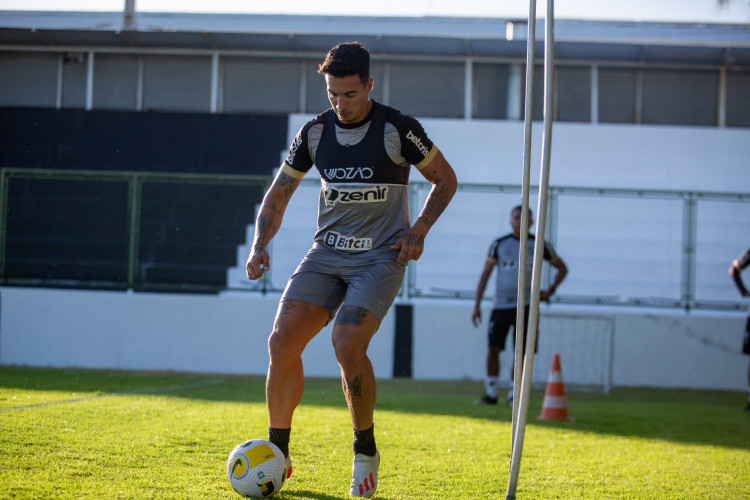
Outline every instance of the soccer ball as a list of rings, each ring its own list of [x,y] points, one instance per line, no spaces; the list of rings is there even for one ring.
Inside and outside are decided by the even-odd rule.
[[[285,456],[275,444],[265,440],[253,439],[238,445],[229,455],[227,462],[227,475],[230,482],[235,491],[244,496],[255,498],[268,498],[276,494],[282,487],[286,478],[286,463]]]

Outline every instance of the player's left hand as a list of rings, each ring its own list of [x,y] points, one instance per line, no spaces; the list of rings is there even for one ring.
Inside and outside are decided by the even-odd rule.
[[[424,248],[424,236],[414,232],[413,228],[406,231],[390,248],[394,250],[399,250],[399,253],[397,261],[398,265],[406,265],[411,260],[417,260],[420,258]]]

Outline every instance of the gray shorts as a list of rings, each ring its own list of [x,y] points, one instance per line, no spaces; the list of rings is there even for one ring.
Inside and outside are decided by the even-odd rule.
[[[335,251],[323,245],[316,243],[303,259],[289,280],[281,300],[295,300],[319,306],[328,310],[333,318],[340,305],[360,307],[370,312],[381,322],[392,304],[402,284],[406,267],[397,265],[398,252],[387,247],[375,249],[363,253],[343,254]]]

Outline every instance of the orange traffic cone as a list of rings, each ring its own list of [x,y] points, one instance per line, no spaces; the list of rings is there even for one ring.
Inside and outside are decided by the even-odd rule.
[[[544,420],[559,420],[571,422],[575,420],[567,416],[565,393],[561,372],[559,354],[555,353],[553,359],[546,389],[541,414],[537,419]]]

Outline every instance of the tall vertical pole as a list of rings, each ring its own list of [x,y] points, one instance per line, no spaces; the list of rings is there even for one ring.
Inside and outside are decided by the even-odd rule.
[[[514,391],[512,419],[511,455],[515,444],[515,433],[517,421],[521,380],[522,360],[525,318],[526,275],[528,236],[528,227],[531,144],[532,138],[533,83],[535,48],[536,0],[530,0],[529,14],[527,29],[527,46],[524,133],[524,142],[522,184],[522,207],[520,241],[519,247],[517,311],[515,331],[514,378]]]
[[[549,173],[551,153],[551,138],[553,114],[554,54],[554,0],[547,0],[547,12],[545,20],[544,101],[544,123],[542,161],[540,176],[538,207],[531,295],[528,342],[525,350],[526,354],[524,362],[522,380],[522,390],[519,403],[519,410],[512,449],[510,473],[506,500],[514,500],[518,480],[528,408],[534,352],[536,344],[542,267],[544,250],[544,241],[549,185]]]
[[[135,13],[136,9],[135,0],[125,0],[125,5],[123,19],[123,30],[131,30],[135,29]]]
[[[86,86],[85,89],[85,110],[88,111],[92,110],[93,106],[94,77],[95,61],[95,52],[90,50],[87,54]]]
[[[5,169],[0,169],[0,283],[5,281],[5,254],[7,227],[8,204],[9,190],[10,189],[9,185],[11,177],[9,172]]]
[[[133,289],[138,277],[138,269],[140,238],[140,225],[142,197],[142,179],[140,175],[136,174],[132,174],[128,183],[128,204],[129,220],[128,229],[129,243],[127,288]]]

